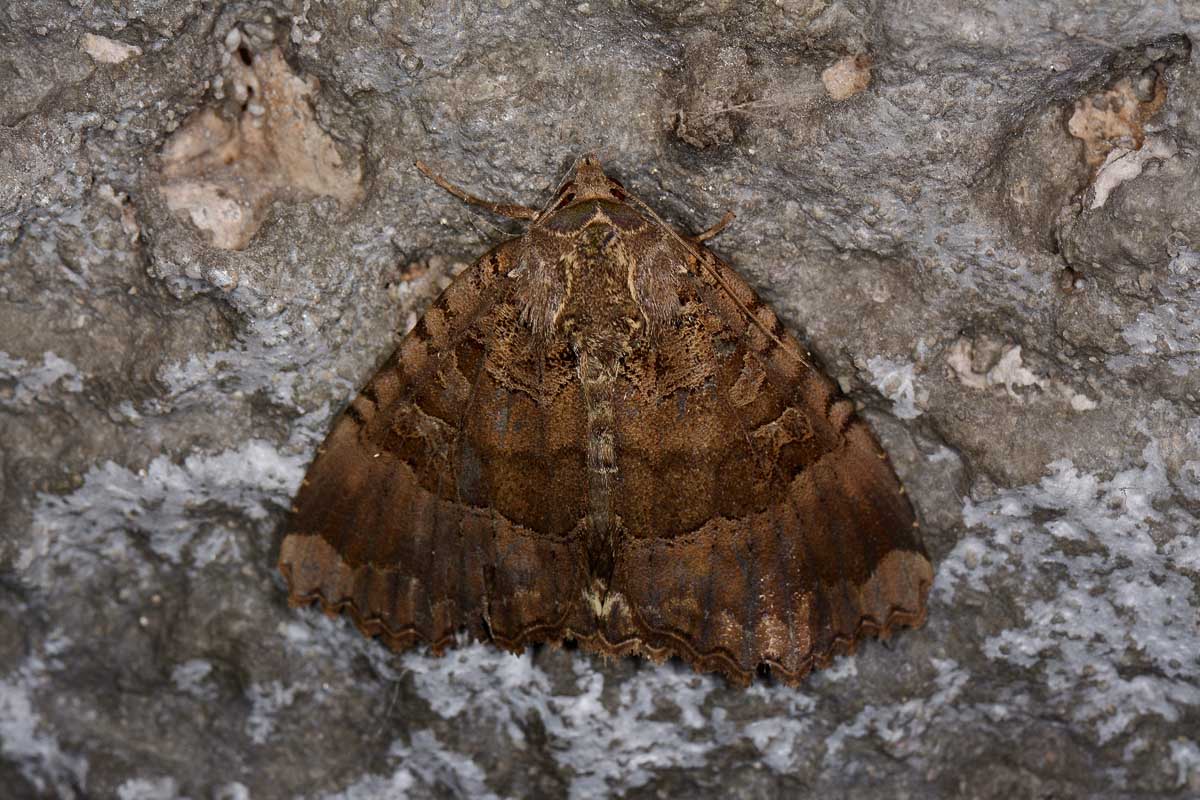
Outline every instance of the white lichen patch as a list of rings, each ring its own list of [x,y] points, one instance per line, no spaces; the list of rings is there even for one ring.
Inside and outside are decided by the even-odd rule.
[[[183,796],[180,791],[178,783],[172,776],[148,778],[132,778],[125,781],[117,788],[117,800],[180,800]]]
[[[1150,136],[1139,150],[1128,147],[1115,147],[1108,155],[1098,171],[1088,192],[1089,199],[1088,208],[1093,210],[1103,207],[1114,190],[1123,183],[1137,178],[1141,173],[1145,165],[1152,160],[1165,160],[1175,157],[1178,153],[1178,145],[1170,139],[1160,136]]]
[[[438,659],[420,651],[404,655],[403,665],[417,690],[436,714],[503,735],[514,748],[526,747],[525,730],[534,720],[557,745],[551,752],[562,770],[571,777],[567,796],[574,798],[615,797],[648,784],[662,770],[700,767],[715,749],[748,742],[757,749],[766,767],[782,774],[794,769],[815,747],[808,737],[815,700],[800,690],[754,684],[742,694],[742,700],[764,711],[737,723],[710,700],[722,681],[675,665],[649,666],[614,687],[607,687],[604,674],[594,670],[583,655],[573,660],[574,686],[557,688],[527,653],[518,656],[504,653],[491,645],[466,644]],[[462,776],[418,770],[404,763],[420,783],[464,790],[472,784]],[[370,786],[385,786],[404,777],[370,776]],[[415,734],[407,753],[424,741]],[[474,785],[472,794],[491,790]],[[355,798],[381,795],[353,794]]]
[[[498,796],[488,787],[486,773],[472,760],[444,746],[432,731],[422,730],[412,734],[410,744],[394,743],[389,752],[390,757],[401,763],[427,786],[441,786],[450,789],[453,796],[476,798],[480,800],[499,800]]]
[[[14,672],[0,678],[0,757],[15,766],[27,782],[46,796],[77,798],[75,787],[85,787],[89,763],[82,757],[64,751],[53,728],[37,710],[38,695],[51,684],[51,672],[62,666],[56,662],[56,655],[66,647],[66,641],[53,633],[42,642],[42,652],[31,656]]]
[[[209,661],[201,659],[192,659],[177,665],[172,669],[171,680],[177,690],[201,700],[212,700],[216,695],[216,690],[209,679],[213,667]]]
[[[499,800],[499,796],[487,786],[485,771],[470,758],[443,745],[432,731],[420,730],[413,733],[407,743],[401,739],[394,741],[389,749],[388,758],[395,770],[389,775],[370,775],[363,777],[341,792],[324,795],[323,800],[389,800],[396,797],[408,796],[408,792],[419,783],[428,787],[437,786],[449,791],[451,796],[477,798],[481,800]]]
[[[1170,761],[1176,772],[1176,782],[1179,787],[1189,789],[1193,792],[1200,792],[1200,748],[1194,740],[1181,738],[1170,742]]]
[[[933,660],[935,675],[928,693],[894,706],[868,705],[830,734],[819,693],[756,682],[730,696],[720,677],[698,675],[678,663],[645,666],[611,684],[582,652],[572,658],[568,675],[553,679],[535,664],[529,651],[515,656],[490,645],[459,640],[459,647],[438,658],[420,650],[406,653],[398,664],[379,647],[362,647],[353,628],[313,613],[318,635],[311,628],[286,637],[298,660],[315,662],[322,649],[335,648],[339,660],[349,651],[367,656],[373,669],[389,680],[410,680],[418,695],[454,730],[497,741],[495,747],[521,751],[533,745],[552,756],[567,782],[565,797],[581,799],[623,797],[651,784],[665,772],[700,768],[731,750],[752,752],[755,766],[778,776],[793,775],[824,758],[826,770],[842,772],[858,770],[858,758],[847,745],[853,739],[869,740],[869,747],[885,747],[894,758],[918,758],[924,735],[947,725],[968,724],[980,711],[961,702],[969,681],[968,672],[953,660]],[[393,741],[387,768],[361,777],[326,800],[381,800],[402,794],[494,797],[497,791],[478,764],[434,731],[417,728]],[[838,683],[836,693],[855,693],[855,658],[842,658],[833,670],[812,675],[814,684]],[[555,743],[548,751],[525,738],[531,728]]]
[[[82,390],[82,375],[76,366],[51,351],[45,352],[40,365],[0,351],[0,406],[11,408],[27,407],[38,401],[46,401],[59,391],[77,393]]]
[[[830,768],[840,768],[842,752],[847,740],[870,736],[882,743],[893,758],[906,758],[920,753],[924,734],[928,729],[944,722],[942,716],[958,714],[958,700],[969,680],[968,674],[955,661],[947,659],[934,659],[933,664],[937,671],[934,693],[926,698],[915,698],[896,705],[881,707],[868,705],[849,722],[840,725],[826,740],[825,765]]]
[[[221,526],[213,526],[207,536],[202,535],[196,539],[191,551],[192,560],[196,567],[203,567],[212,563],[237,563],[242,557],[242,551],[237,534],[231,529]]]
[[[302,366],[310,360],[318,360],[329,350],[306,320],[299,321],[299,329],[278,315],[273,317],[253,319],[232,348],[191,356],[185,361],[168,364],[159,371],[158,377],[168,388],[166,400],[160,401],[160,407],[149,411],[159,411],[186,405],[193,400],[207,404],[222,393],[261,394],[280,405],[294,408],[296,404],[295,393],[302,376]]]
[[[110,461],[92,468],[84,475],[81,487],[65,496],[41,495],[34,514],[31,536],[19,552],[15,567],[21,576],[33,584],[52,590],[63,567],[77,580],[84,580],[105,566],[119,566],[127,580],[147,576],[153,567],[134,544],[135,537],[167,564],[186,562],[197,534],[205,528],[202,519],[228,509],[251,521],[267,521],[271,507],[287,507],[302,477],[307,456],[284,452],[265,441],[251,440],[239,448],[212,454],[196,453],[177,463],[164,455],[156,458],[145,468],[136,472]]]
[[[928,400],[928,391],[918,386],[914,364],[908,362],[891,360],[881,356],[875,356],[866,363],[872,377],[871,383],[893,403],[893,411],[900,419],[913,419],[919,416]]]
[[[799,691],[769,689],[760,684],[754,684],[747,691],[767,705],[775,712],[744,724],[737,733],[753,743],[765,765],[777,774],[787,774],[796,770],[800,763],[806,756],[811,743],[806,737],[811,736],[813,725],[812,716],[816,709],[816,701],[810,696]],[[833,674],[825,673],[821,676],[827,680],[838,680],[854,673],[854,658],[844,658],[836,661]],[[723,719],[724,709],[715,709],[712,713],[718,721]]]
[[[265,684],[251,684],[244,693],[252,706],[246,722],[246,733],[255,744],[266,744],[275,728],[275,718],[279,711],[291,705],[295,699],[298,687],[294,686],[285,686],[279,681],[272,681]]]
[[[341,791],[322,795],[322,800],[387,800],[408,797],[415,783],[414,775],[402,764],[397,764],[392,774],[385,776],[369,773]]]
[[[1002,491],[988,500],[965,502],[964,521],[976,533],[961,542],[941,564],[934,594],[943,603],[951,602],[960,586],[1012,593],[1011,603],[1021,609],[1026,622],[987,639],[984,654],[1027,672],[1031,680],[1042,684],[1052,706],[1065,709],[1075,723],[1088,726],[1101,744],[1131,729],[1142,717],[1155,716],[1174,722],[1184,708],[1200,704],[1200,610],[1194,602],[1195,588],[1190,566],[1180,558],[1200,530],[1200,522],[1177,506],[1169,516],[1156,510],[1156,502],[1168,502],[1174,493],[1157,443],[1151,441],[1142,452],[1143,464],[1126,468],[1108,477],[1081,472],[1070,460],[1054,461],[1040,483]]]
[[[1153,361],[1164,360],[1173,375],[1184,379],[1200,369],[1200,292],[1200,251],[1184,249],[1171,259],[1167,272],[1167,278],[1155,288],[1162,299],[1153,308],[1139,313],[1134,321],[1124,328],[1120,335],[1130,347],[1132,355],[1111,356],[1107,361],[1108,368],[1121,372],[1128,372],[1131,368],[1151,365]]]

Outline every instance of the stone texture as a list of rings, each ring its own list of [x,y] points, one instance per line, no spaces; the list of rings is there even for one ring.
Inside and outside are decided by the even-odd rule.
[[[9,797],[773,797],[808,792],[844,797],[1193,796],[1200,791],[1200,233],[1196,229],[1200,7],[1127,1],[989,4],[872,2],[487,4],[134,2],[112,5],[23,0],[0,7],[0,689],[0,782]],[[391,654],[341,621],[289,610],[274,566],[284,508],[330,419],[458,268],[514,227],[457,204],[411,168],[418,156],[480,194],[538,204],[576,154],[592,148],[628,186],[682,227],[698,231],[733,209],[739,220],[714,243],[862,403],[916,502],[937,574],[927,627],[869,647],[795,691],[761,683],[744,692],[682,669],[541,648],[516,658],[476,645],[442,658]],[[339,191],[294,187],[271,169],[299,153],[277,151],[251,174],[280,190],[242,184],[258,216],[241,249],[224,249],[169,204],[171,142],[200,114],[238,125],[258,116],[229,76],[277,49],[294,84],[300,134],[272,141],[312,142]],[[871,65],[866,87],[835,103],[821,75],[847,56]]]

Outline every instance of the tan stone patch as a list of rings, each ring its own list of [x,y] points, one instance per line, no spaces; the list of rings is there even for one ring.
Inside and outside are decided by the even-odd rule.
[[[266,209],[277,199],[300,201],[319,196],[332,196],[345,206],[358,200],[361,190],[361,169],[357,163],[344,164],[333,139],[316,123],[308,98],[318,87],[315,79],[306,80],[294,74],[278,48],[254,55],[249,65],[236,55],[227,67],[226,82],[243,105],[240,115],[229,120],[211,107],[192,116],[167,142],[162,152],[162,191],[171,210],[210,234],[213,247],[236,250],[246,247],[261,225]]]
[[[865,90],[870,85],[872,60],[867,55],[848,55],[839,59],[822,72],[821,78],[827,92],[834,101],[841,101],[847,99]]]
[[[1139,87],[1129,77],[1123,78],[1108,89],[1085,96],[1076,102],[1074,112],[1067,123],[1070,134],[1084,142],[1086,162],[1094,171],[1104,163],[1109,153],[1119,145],[1132,150],[1140,149],[1145,138],[1144,125],[1165,103],[1167,88],[1159,69],[1151,84]],[[1138,77],[1139,82],[1150,84],[1149,76]]]
[[[1029,402],[1030,397],[1015,390],[1019,388],[1035,387],[1050,397],[1057,397],[1065,401],[1076,412],[1090,411],[1098,407],[1098,401],[1074,390],[1069,384],[1037,374],[1024,365],[1020,346],[983,336],[976,340],[961,337],[952,346],[945,360],[963,385],[973,389],[986,389],[1002,385],[1010,397],[1020,403]]]
[[[79,40],[80,49],[97,62],[107,64],[116,64],[142,54],[142,49],[135,45],[131,45],[102,36],[86,32]]]

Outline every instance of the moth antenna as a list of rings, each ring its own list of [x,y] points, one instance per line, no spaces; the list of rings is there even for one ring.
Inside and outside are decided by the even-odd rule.
[[[699,248],[699,242],[704,241],[701,237],[707,234],[709,239],[729,223],[725,219],[733,217],[730,213],[714,226],[697,237],[686,239],[667,223],[651,208],[639,198],[627,190],[626,195],[628,200],[644,211],[690,253],[743,312],[766,336],[783,350],[789,353],[807,367],[814,368],[811,362],[796,348],[788,345],[786,341],[779,338],[753,314],[747,306],[739,299],[719,272],[713,269],[706,256]]]
[[[722,232],[737,216],[732,212],[728,210],[719,221],[704,231],[691,238],[698,242],[702,242],[710,240]]]
[[[499,215],[518,220],[535,220],[539,214],[537,210],[517,204],[498,203],[477,197],[450,183],[419,160],[414,162],[414,166],[426,177],[455,197],[467,204],[482,207]]]
[[[506,236],[512,236],[512,232],[501,225],[477,214],[471,214],[468,221],[472,228],[484,236],[490,236],[498,234]]]

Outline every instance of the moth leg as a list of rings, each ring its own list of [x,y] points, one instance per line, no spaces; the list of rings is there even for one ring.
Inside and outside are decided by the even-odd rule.
[[[713,238],[725,229],[735,218],[734,212],[726,212],[724,216],[716,223],[704,231],[691,238],[697,242],[703,242]]]
[[[439,175],[435,173],[426,165],[419,160],[414,162],[415,167],[424,175],[453,196],[468,204],[486,208],[494,213],[514,219],[523,220],[534,220],[538,215],[538,210],[515,204],[505,204],[486,200],[470,194],[449,182]]]

